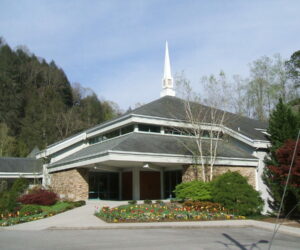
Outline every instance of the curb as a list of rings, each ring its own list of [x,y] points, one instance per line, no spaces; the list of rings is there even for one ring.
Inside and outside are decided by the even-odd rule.
[[[166,224],[160,224],[164,222],[142,223],[117,223],[119,224],[111,223],[107,223],[108,225],[99,226],[75,227],[56,227],[56,226],[48,228],[44,230],[97,230],[128,229],[170,229],[174,229],[178,228],[183,229],[195,229],[212,228],[233,227],[238,228],[253,227],[267,230],[273,232],[274,230],[275,224],[271,223],[252,220],[243,220],[241,221],[234,221],[235,223],[230,222],[226,221],[221,221],[215,222],[210,221],[202,223],[195,223],[173,222]],[[283,233],[292,235],[300,237],[300,228],[298,228],[281,225],[277,233]]]

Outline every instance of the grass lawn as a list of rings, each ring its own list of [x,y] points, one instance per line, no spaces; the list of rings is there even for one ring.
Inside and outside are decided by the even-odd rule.
[[[183,206],[173,203],[160,203],[156,204],[135,204],[123,205],[115,208],[103,207],[94,215],[107,222],[119,223],[122,222],[152,222],[175,221],[193,221],[216,220],[243,219],[246,217],[242,216],[236,216],[229,213],[224,209],[219,209],[219,210],[212,206],[199,207]]]

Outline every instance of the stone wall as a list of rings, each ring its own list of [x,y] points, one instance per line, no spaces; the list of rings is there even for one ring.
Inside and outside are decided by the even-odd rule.
[[[255,172],[257,168],[248,166],[244,167],[234,166],[214,166],[213,171],[213,176],[215,177],[222,174],[227,172],[228,171],[234,172],[235,171],[239,172],[240,174],[248,179],[248,183],[251,185],[255,188],[256,188],[256,176]],[[189,166],[184,166],[183,169],[182,182],[186,182],[196,180],[202,180],[202,170],[201,166],[191,165],[187,165]],[[208,176],[209,171],[210,170],[206,169],[206,173]]]
[[[88,182],[88,169],[83,168],[79,169],[73,169],[52,173],[50,174],[51,182],[51,188],[63,199],[67,199],[75,201],[82,200],[87,200],[88,198],[89,187]]]

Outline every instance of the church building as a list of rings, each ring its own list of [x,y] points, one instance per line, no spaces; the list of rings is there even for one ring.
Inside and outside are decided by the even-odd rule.
[[[160,98],[111,120],[51,145],[37,154],[37,159],[43,159],[43,183],[52,187],[61,197],[77,200],[96,199],[119,200],[162,199],[174,197],[173,191],[176,185],[182,182],[197,179],[199,175],[195,166],[195,156],[186,145],[196,145],[195,135],[185,132],[194,125],[187,118],[185,106],[185,100],[176,97],[171,70],[168,47],[166,43],[164,71]],[[264,165],[263,161],[269,142],[265,136],[267,124],[231,113],[225,112],[228,122],[220,125],[214,124],[208,119],[203,119],[203,147],[208,147],[210,139],[207,131],[220,131],[222,136],[217,137],[218,144],[213,171],[215,176],[228,171],[237,171],[248,178],[248,182],[266,198],[267,193],[261,179]],[[192,104],[205,111],[211,108],[197,103]]]

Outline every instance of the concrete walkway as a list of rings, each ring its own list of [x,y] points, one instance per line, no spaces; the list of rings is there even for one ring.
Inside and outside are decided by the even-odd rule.
[[[193,228],[216,227],[255,227],[272,231],[274,230],[274,224],[266,222],[251,220],[239,220],[217,221],[208,221],[174,222],[162,222],[140,223],[107,223],[96,217],[94,214],[96,210],[103,206],[115,207],[127,203],[126,201],[87,201],[86,205],[54,216],[39,220],[16,225],[8,227],[2,227],[0,230],[20,230],[24,231],[31,230],[68,229],[76,230],[83,229],[135,229],[158,228]],[[279,230],[279,232],[295,235],[300,237],[300,228],[290,227],[282,225]]]

